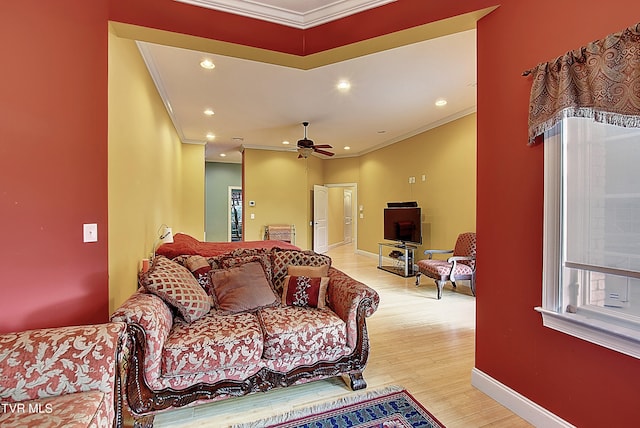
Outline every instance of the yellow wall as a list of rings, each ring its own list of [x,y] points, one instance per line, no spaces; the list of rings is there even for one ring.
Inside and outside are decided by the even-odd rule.
[[[201,239],[204,233],[204,146],[190,145],[181,143],[134,42],[109,34],[109,139],[108,143],[109,227],[109,294],[111,312],[137,289],[137,273],[141,259],[148,257],[158,236],[158,230],[162,224],[167,224],[176,232],[185,232]]]
[[[423,210],[423,243],[416,256],[421,259],[422,250],[428,248],[452,249],[459,232],[475,231],[476,209],[476,115],[472,114],[408,139],[356,158],[322,159],[313,156],[306,160],[300,159],[292,152],[246,149],[244,154],[245,218],[246,240],[263,239],[264,225],[277,223],[296,224],[298,245],[304,249],[312,248],[312,228],[308,225],[312,218],[313,184],[357,184],[357,196],[354,191],[354,217],[360,215],[359,206],[363,207],[363,218],[357,218],[357,241],[359,250],[377,254],[379,242],[383,241],[383,210],[390,201],[417,201]],[[335,226],[342,221],[342,192],[330,187],[329,245],[342,241],[342,228]],[[410,176],[416,177],[416,184],[407,183]],[[256,200],[256,207],[248,207],[249,200]],[[254,220],[249,219],[250,212],[257,216]]]
[[[360,159],[360,179],[358,189],[358,204],[364,207],[364,219],[358,219],[358,248],[375,254],[378,250],[377,243],[383,239],[383,209],[389,201],[418,201],[423,213],[423,245],[417,254],[421,255],[423,249],[430,248],[452,249],[459,232],[475,231],[476,211],[476,114],[472,114],[408,139],[364,155]],[[416,184],[407,183],[410,176],[416,176]],[[424,173],[426,181],[420,180]]]
[[[325,179],[326,179],[328,184],[358,183],[360,180],[360,157],[352,157],[348,158],[329,159],[324,161],[323,167]]]
[[[253,149],[244,149],[244,164],[244,194],[243,203],[245,240],[263,240],[264,226],[270,224],[294,224],[296,228],[296,245],[304,249],[312,248],[310,221],[312,206],[312,185],[322,183],[322,160],[314,157],[307,159],[298,159],[296,152],[289,152]],[[249,201],[255,201],[255,206],[249,206]],[[250,219],[252,214],[256,215],[254,219]]]

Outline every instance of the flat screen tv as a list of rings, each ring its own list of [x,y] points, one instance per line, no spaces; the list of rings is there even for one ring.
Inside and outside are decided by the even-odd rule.
[[[422,245],[422,227],[421,208],[414,202],[408,202],[406,203],[389,203],[387,208],[384,209],[384,239],[399,242],[405,244],[409,244]]]

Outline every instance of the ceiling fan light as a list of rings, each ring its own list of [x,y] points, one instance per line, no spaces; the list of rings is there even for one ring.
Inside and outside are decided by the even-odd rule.
[[[309,147],[303,147],[298,149],[300,154],[303,158],[308,158],[313,152],[314,151],[313,148]]]

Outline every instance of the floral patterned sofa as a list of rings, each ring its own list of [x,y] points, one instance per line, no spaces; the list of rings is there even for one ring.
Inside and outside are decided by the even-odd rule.
[[[137,425],[151,426],[158,412],[336,376],[349,376],[351,389],[366,388],[362,373],[368,358],[369,344],[365,319],[377,310],[379,296],[374,290],[332,267],[330,257],[307,251],[276,248],[242,248],[216,256],[186,255],[169,258],[156,256],[151,269],[140,277],[140,288],[112,316],[112,320],[127,322],[132,355],[123,365],[124,378],[122,395]]]
[[[107,323],[109,324],[40,329],[0,335],[0,427],[112,427],[121,424],[119,403],[115,398],[115,391],[119,389],[118,360],[124,345],[126,327],[125,323]]]

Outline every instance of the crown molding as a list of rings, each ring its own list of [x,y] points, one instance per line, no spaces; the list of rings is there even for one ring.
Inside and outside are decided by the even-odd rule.
[[[326,5],[303,12],[299,12],[275,6],[268,5],[258,1],[248,0],[174,0],[179,2],[262,20],[304,30],[316,26],[389,3],[397,1],[398,0],[337,0]]]

